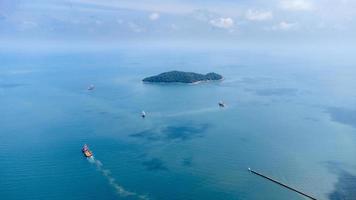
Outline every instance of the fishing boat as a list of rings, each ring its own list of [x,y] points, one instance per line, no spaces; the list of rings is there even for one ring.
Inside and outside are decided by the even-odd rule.
[[[90,85],[87,89],[88,90],[94,90],[95,88],[95,86],[94,85]]]
[[[141,113],[141,117],[144,118],[146,117],[146,115],[145,111],[142,111]]]
[[[225,107],[225,103],[222,101],[220,101],[219,103],[218,101],[218,105],[221,107]]]
[[[93,156],[93,155],[88,146],[85,144],[82,149],[82,151],[85,157],[89,158]]]

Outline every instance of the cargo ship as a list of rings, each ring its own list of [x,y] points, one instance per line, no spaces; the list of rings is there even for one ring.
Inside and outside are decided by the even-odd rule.
[[[93,156],[93,155],[88,146],[85,144],[82,149],[82,151],[85,157],[89,158]]]

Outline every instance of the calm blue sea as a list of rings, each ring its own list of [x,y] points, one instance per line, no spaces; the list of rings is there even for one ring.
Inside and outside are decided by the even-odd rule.
[[[147,50],[120,49],[111,51],[62,53],[58,52],[46,53],[0,52],[0,200],[15,200],[34,199],[38,200],[139,199],[166,200],[215,200],[219,199],[250,200],[267,200],[306,199],[297,194],[248,172],[249,167],[301,190],[319,199],[346,200],[356,199],[356,59],[338,54],[315,52],[276,52],[241,50],[199,50],[165,49]],[[174,69],[204,73],[214,71],[226,77],[223,81],[191,85],[175,84],[142,84],[141,78]],[[96,157],[92,160],[84,159],[81,148],[86,142]],[[219,108],[216,103],[221,100],[227,103],[227,108]],[[92,92],[86,89],[91,83],[97,87]],[[142,110],[147,112],[146,120],[139,117]]]

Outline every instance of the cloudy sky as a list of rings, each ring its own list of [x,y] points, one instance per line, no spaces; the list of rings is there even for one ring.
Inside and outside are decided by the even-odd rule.
[[[48,42],[109,43],[116,44],[139,41],[167,41],[171,42],[180,41],[222,42],[237,41],[246,41],[252,43],[258,41],[288,42],[295,41],[339,41],[348,42],[355,41],[356,33],[356,0],[189,0],[143,0],[139,1],[129,0],[0,0],[0,44],[23,44],[33,42]]]

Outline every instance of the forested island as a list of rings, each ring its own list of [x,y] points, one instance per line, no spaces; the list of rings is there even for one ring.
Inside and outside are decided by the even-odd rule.
[[[175,82],[180,83],[194,83],[202,81],[222,80],[223,78],[222,76],[218,74],[213,72],[205,74],[206,75],[192,72],[174,71],[169,71],[171,72],[166,72],[159,74],[155,76],[147,77],[142,80],[143,82],[162,83],[173,83]]]

